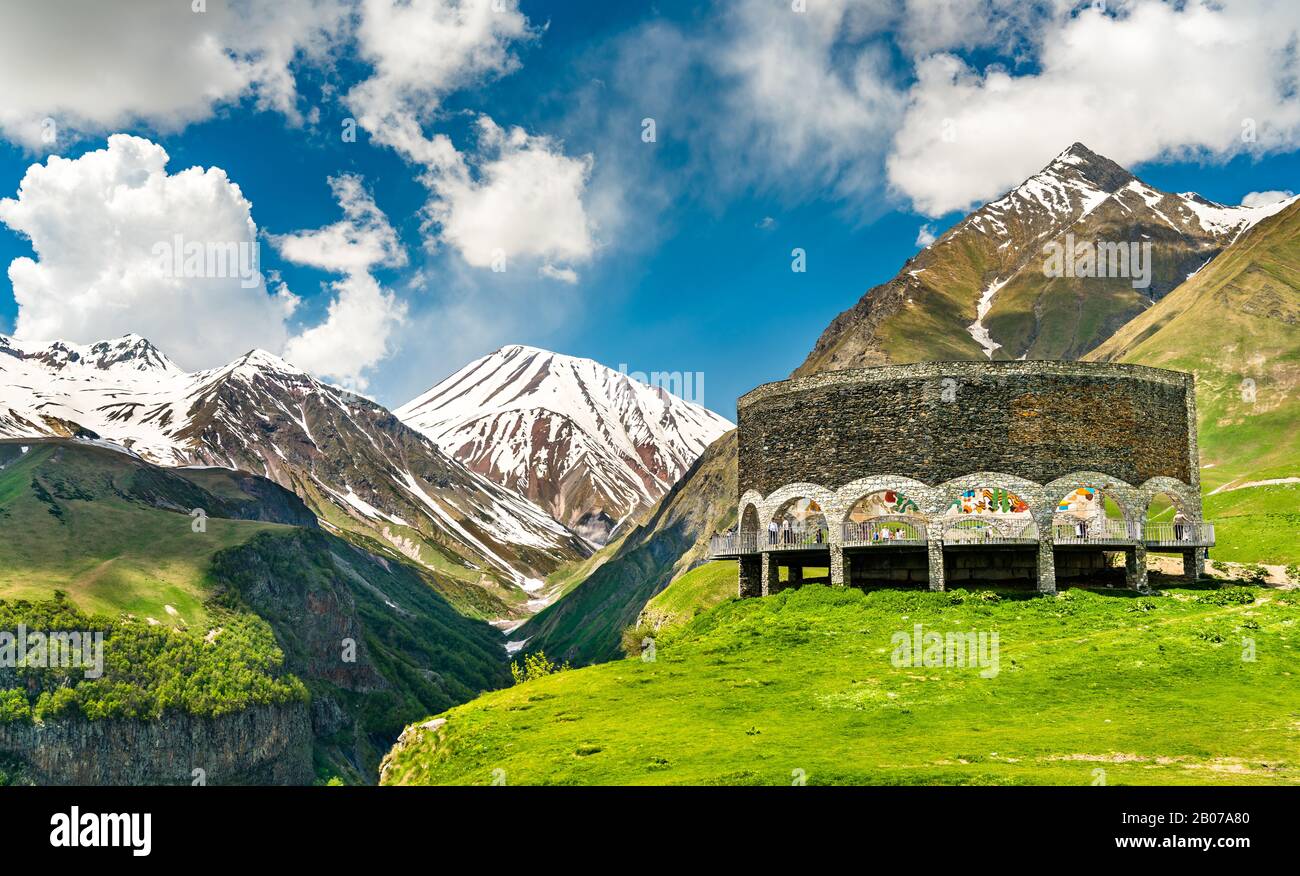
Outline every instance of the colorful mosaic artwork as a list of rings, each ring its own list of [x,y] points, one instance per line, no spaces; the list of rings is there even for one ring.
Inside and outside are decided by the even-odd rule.
[[[1090,511],[1098,497],[1094,487],[1080,487],[1062,499],[1058,504],[1056,511],[1060,513],[1070,512],[1077,513],[1085,513]]]
[[[949,513],[977,514],[1008,513],[1023,513],[1029,511],[1029,504],[1010,491],[998,488],[968,489],[949,506]]]
[[[920,509],[916,502],[901,492],[893,490],[885,490],[872,493],[859,500],[855,505],[850,517],[851,522],[859,522],[874,517],[889,515],[908,514],[920,514]]]

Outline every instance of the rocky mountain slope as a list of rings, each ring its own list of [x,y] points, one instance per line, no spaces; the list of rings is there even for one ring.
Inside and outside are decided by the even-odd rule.
[[[613,556],[567,594],[512,633],[513,641],[526,643],[527,650],[542,650],[577,664],[607,659],[618,653],[622,630],[635,623],[642,606],[671,581],[706,559],[708,535],[735,523],[737,433],[733,430],[716,440],[657,506],[648,520],[630,533]]]
[[[90,345],[24,343],[0,336],[0,438],[69,437],[113,442],[150,461],[167,466],[215,466],[257,473],[297,493],[328,527],[382,553],[405,558],[437,573],[438,587],[466,613],[494,617],[520,613],[543,577],[564,562],[589,554],[589,546],[535,505],[446,457],[435,444],[374,402],[321,381],[269,353],[255,350],[223,368],[188,374],[145,340],[134,335]]]
[[[714,440],[734,425],[703,407],[589,360],[518,345],[506,347],[471,363],[393,413],[436,442],[443,451],[480,474],[523,495],[595,544],[603,544],[630,518],[651,508]]]
[[[795,375],[896,362],[992,358],[1077,359],[1191,276],[1254,224],[1286,207],[1286,203],[1251,208],[1217,205],[1193,193],[1169,194],[1147,185],[1120,166],[1076,143],[1011,192],[969,215],[907,262],[895,278],[868,291],[855,306],[840,314],[825,331]],[[1123,244],[1127,256],[1138,255],[1122,276],[1090,276],[1081,256],[1096,243]],[[1068,244],[1076,254],[1071,268],[1050,262],[1054,252],[1064,252]]]
[[[1085,357],[1090,360],[1135,363],[1196,373],[1203,481],[1211,489],[1251,480],[1300,475],[1300,288],[1300,203],[1293,203],[1282,212],[1262,222],[1198,274],[1121,329]]]

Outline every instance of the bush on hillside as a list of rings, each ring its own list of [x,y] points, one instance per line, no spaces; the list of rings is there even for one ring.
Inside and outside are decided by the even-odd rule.
[[[516,661],[511,663],[511,673],[515,684],[531,681],[553,674],[571,669],[570,663],[558,664],[548,658],[543,650],[530,654],[526,654],[522,665]]]

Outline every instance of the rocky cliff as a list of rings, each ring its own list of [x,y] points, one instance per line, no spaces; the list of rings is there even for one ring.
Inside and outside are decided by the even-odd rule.
[[[0,722],[0,750],[9,762],[10,782],[56,785],[184,785],[199,782],[211,785],[285,785],[308,784],[312,781],[312,731],[306,703],[297,702],[278,705],[259,706],[214,718],[171,713],[158,720],[89,720],[82,718],[62,718],[44,722]]]

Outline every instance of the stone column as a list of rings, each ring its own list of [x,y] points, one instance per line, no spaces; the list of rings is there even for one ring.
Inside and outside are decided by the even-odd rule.
[[[929,576],[929,590],[934,591],[944,591],[946,586],[945,582],[943,544],[941,539],[937,533],[932,530],[927,541]]]
[[[779,592],[781,588],[779,577],[779,565],[771,552],[763,552],[762,557],[762,568],[761,572],[762,584],[762,596],[768,596]]]
[[[1196,549],[1182,551],[1184,578],[1190,583],[1194,583],[1205,574],[1204,549],[1198,548]]]
[[[1139,591],[1144,592],[1148,589],[1147,568],[1147,549],[1145,543],[1140,541],[1131,548],[1126,549],[1125,553],[1126,559],[1126,583],[1129,588]]]
[[[763,570],[761,557],[757,555],[742,555],[739,559],[739,588],[738,597],[743,598],[757,597],[762,595],[762,574]]]
[[[830,559],[829,576],[831,586],[843,586],[847,583],[845,560],[842,545],[831,543],[829,547]]]
[[[1038,546],[1037,572],[1038,582],[1038,591],[1047,594],[1056,593],[1056,580],[1054,556],[1054,545],[1051,528],[1047,526],[1045,537],[1040,534]],[[1040,526],[1040,533],[1042,533],[1044,528]]]

